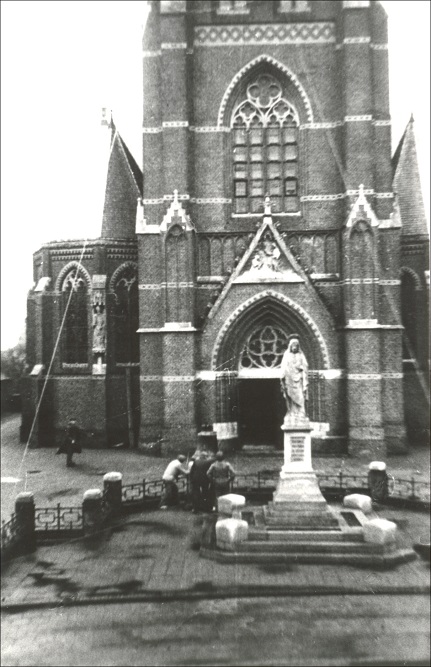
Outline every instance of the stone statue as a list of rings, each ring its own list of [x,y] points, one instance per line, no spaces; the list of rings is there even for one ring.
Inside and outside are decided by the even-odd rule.
[[[287,409],[286,417],[285,421],[302,421],[307,419],[306,408],[306,403],[308,399],[308,363],[300,347],[298,337],[295,336],[290,339],[287,349],[283,356],[281,364],[281,388],[286,401]]]
[[[105,334],[106,324],[105,313],[104,313],[101,305],[95,305],[93,315],[93,353],[104,353],[106,344],[106,332]]]

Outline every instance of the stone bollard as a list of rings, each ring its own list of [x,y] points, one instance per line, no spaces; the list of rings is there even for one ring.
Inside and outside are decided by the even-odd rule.
[[[35,518],[35,510],[34,497],[31,492],[20,492],[16,498],[15,503],[15,509],[17,530],[19,535],[19,550],[23,553],[30,553],[36,550]]]
[[[101,489],[90,489],[84,493],[82,506],[83,518],[83,525],[84,535],[88,536],[97,534],[101,527],[102,523],[102,503],[103,495]]]
[[[369,464],[368,477],[368,485],[371,497],[375,501],[382,501],[386,500],[389,494],[388,483],[388,476],[386,470],[386,463],[378,461],[374,461]]]
[[[113,515],[117,516],[121,514],[122,504],[122,474],[118,472],[110,472],[105,474],[103,478],[105,498]]]

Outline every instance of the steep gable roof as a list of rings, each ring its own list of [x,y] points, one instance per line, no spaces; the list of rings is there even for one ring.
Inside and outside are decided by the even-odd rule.
[[[111,132],[111,141],[106,183],[105,198],[103,211],[102,230],[101,237],[106,238],[133,238],[135,234],[135,229],[137,198],[142,196],[142,172],[130,152],[115,126],[112,119],[110,124]]]
[[[403,235],[428,236],[428,228],[422,194],[419,171],[414,130],[414,121],[412,116],[401,139],[393,158],[393,187],[398,196],[398,200],[401,217]]]

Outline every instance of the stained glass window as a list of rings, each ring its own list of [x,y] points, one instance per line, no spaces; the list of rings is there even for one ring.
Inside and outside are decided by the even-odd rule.
[[[283,97],[283,91],[279,82],[271,75],[261,74],[247,86],[246,97],[237,106],[232,116],[233,140],[234,185],[233,192],[235,213],[263,212],[265,195],[270,195],[273,212],[296,211],[299,205],[297,179],[298,148],[297,144],[298,120],[296,111]]]

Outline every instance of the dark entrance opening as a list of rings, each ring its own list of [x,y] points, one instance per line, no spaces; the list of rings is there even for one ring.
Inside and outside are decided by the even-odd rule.
[[[276,379],[240,379],[239,384],[239,437],[242,445],[267,445],[276,447],[281,449],[283,445],[283,435],[281,428],[286,411],[285,402],[280,390],[280,381]]]

